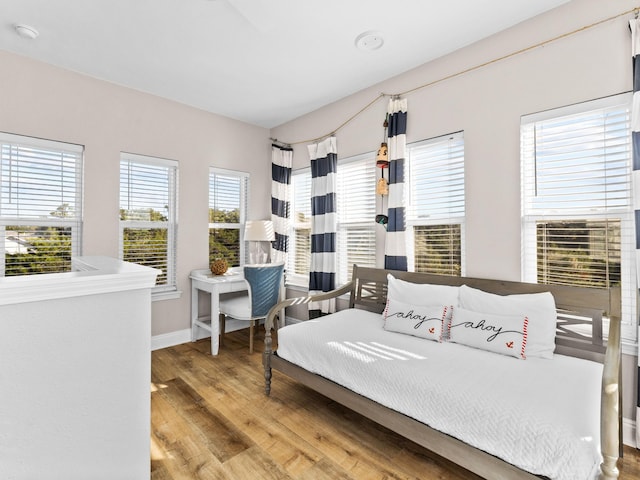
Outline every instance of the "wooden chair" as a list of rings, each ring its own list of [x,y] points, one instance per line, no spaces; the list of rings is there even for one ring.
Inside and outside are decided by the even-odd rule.
[[[241,320],[246,320],[250,322],[250,353],[253,353],[254,335],[254,327],[261,319],[265,319],[269,311],[280,299],[280,290],[284,267],[284,262],[270,264],[244,265],[244,276],[248,286],[248,295],[220,300],[219,315],[221,341],[224,337],[226,316]]]

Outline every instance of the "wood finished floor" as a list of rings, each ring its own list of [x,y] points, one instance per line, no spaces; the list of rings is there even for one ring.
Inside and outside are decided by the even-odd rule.
[[[273,379],[271,397],[266,397],[263,392],[263,372],[261,362],[262,338],[256,339],[256,353],[248,355],[248,329],[228,334],[218,356],[210,356],[210,343],[208,339],[156,351],[152,355],[151,416],[151,480],[239,480],[288,479],[311,480],[416,479],[474,480],[480,478],[432,453],[276,372]],[[625,446],[625,456],[620,466],[622,480],[640,480],[640,452]]]

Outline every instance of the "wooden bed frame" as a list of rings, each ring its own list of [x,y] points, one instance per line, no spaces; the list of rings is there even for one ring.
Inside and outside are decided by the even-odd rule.
[[[619,288],[603,289],[525,283],[427,274],[358,267],[354,265],[351,282],[333,291],[318,295],[284,300],[271,309],[266,321],[265,350],[263,356],[266,395],[270,394],[273,368],[433,452],[483,477],[498,480],[531,480],[540,478],[487,453],[373,401],[281,358],[272,349],[272,329],[277,326],[276,317],[285,307],[333,298],[349,293],[349,307],[382,313],[386,302],[387,273],[392,273],[396,278],[417,283],[427,283],[459,286],[463,284],[489,292],[503,295],[550,291],[554,296],[558,313],[556,353],[597,361],[604,364],[601,409],[601,450],[603,457],[600,480],[613,480],[618,478],[617,460],[622,454],[621,428],[620,325],[621,309]],[[606,346],[603,339],[603,318],[609,318],[609,333]]]

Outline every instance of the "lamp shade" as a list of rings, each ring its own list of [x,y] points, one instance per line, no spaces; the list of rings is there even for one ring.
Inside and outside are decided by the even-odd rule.
[[[245,241],[275,241],[275,235],[272,221],[265,220],[259,220],[257,221],[246,221],[245,225],[244,236]]]

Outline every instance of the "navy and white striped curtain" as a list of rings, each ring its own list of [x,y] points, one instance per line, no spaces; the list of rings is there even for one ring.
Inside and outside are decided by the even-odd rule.
[[[407,256],[405,234],[404,178],[406,151],[407,99],[392,98],[389,103],[388,110],[388,138],[389,170],[388,219],[385,247],[385,269],[407,271]]]
[[[336,262],[337,258],[336,249],[337,223],[336,206],[337,208],[336,190],[337,154],[336,137],[331,137],[318,143],[308,146],[311,163],[311,212],[312,216],[310,272],[309,291],[310,295],[335,289]],[[321,302],[313,302],[309,304],[310,319],[321,313],[331,313],[335,311],[335,299]]]
[[[636,268],[638,280],[638,285],[640,285],[640,62],[640,21],[637,19],[631,19],[630,24],[632,39],[633,83],[633,95],[631,121],[632,139],[632,181],[633,201],[635,217],[636,245]],[[637,403],[636,424],[636,440],[638,445],[640,445],[640,428],[638,427],[640,419],[640,395],[638,395]],[[638,377],[638,384],[640,387],[640,352],[639,350],[637,375]],[[638,336],[640,339],[640,326]]]
[[[272,143],[272,184],[271,207],[271,218],[274,228],[275,236],[275,240],[272,244],[271,253],[271,261],[274,262],[286,261],[289,242],[289,234],[288,230],[289,226],[290,210],[290,187],[291,179],[293,150],[289,147],[281,147]]]

